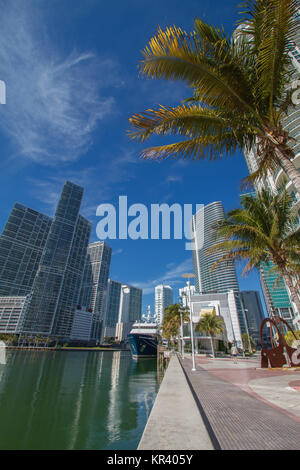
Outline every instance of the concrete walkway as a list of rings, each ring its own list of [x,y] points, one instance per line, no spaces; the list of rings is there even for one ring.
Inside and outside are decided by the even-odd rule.
[[[218,443],[220,449],[235,450],[300,450],[300,422],[299,417],[300,387],[300,372],[288,371],[257,370],[254,364],[241,362],[233,364],[232,360],[225,361],[196,358],[196,371],[192,372],[192,363],[190,357],[186,357],[181,363],[197,397],[197,400],[210,424],[212,439]]]
[[[205,426],[178,359],[176,356],[172,356],[157,396],[149,418],[139,445],[138,450],[213,450],[213,446]]]

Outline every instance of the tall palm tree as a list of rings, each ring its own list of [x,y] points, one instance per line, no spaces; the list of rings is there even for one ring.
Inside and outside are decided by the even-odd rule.
[[[215,359],[215,354],[214,343],[213,339],[216,335],[220,335],[225,331],[223,319],[220,317],[218,317],[215,312],[213,313],[207,313],[201,318],[196,326],[195,331],[207,333],[210,337],[212,354]]]
[[[294,281],[300,276],[300,226],[295,231],[296,220],[293,214],[292,199],[284,189],[281,194],[272,194],[266,190],[262,190],[257,196],[247,195],[243,196],[241,200],[242,208],[233,210],[227,214],[227,218],[216,226],[217,236],[221,240],[207,251],[224,253],[212,267],[212,271],[219,262],[230,259],[247,261],[242,275],[265,262],[270,267],[272,262],[275,266],[269,270],[275,270],[278,275],[276,280],[283,278],[299,313],[300,313],[300,302],[298,284]]]
[[[281,166],[300,194],[300,176],[292,161],[295,155],[290,146],[292,139],[282,126],[281,121],[287,114],[288,107],[293,105],[291,101],[291,92],[287,91],[291,80],[291,62],[289,51],[300,23],[297,13],[299,6],[298,0],[247,0],[244,6],[243,18],[235,33],[230,37],[221,29],[205,23],[199,19],[195,21],[194,30],[188,33],[175,26],[157,32],[143,52],[143,59],[140,66],[141,73],[148,78],[182,81],[192,88],[193,96],[177,107],[161,106],[157,109],[149,109],[143,113],[133,115],[129,120],[132,127],[129,136],[143,142],[154,134],[179,136],[185,138],[170,144],[147,148],[142,153],[144,158],[153,159],[171,157],[179,157],[197,160],[208,158],[213,160],[221,158],[225,155],[231,155],[238,149],[247,150],[254,149],[257,156],[258,170],[250,176],[251,182],[264,177],[269,170],[273,173]]]

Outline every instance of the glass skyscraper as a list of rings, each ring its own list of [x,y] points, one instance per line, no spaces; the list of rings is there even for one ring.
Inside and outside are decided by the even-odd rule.
[[[13,208],[6,224],[0,238],[0,296],[27,296],[31,291],[34,280],[53,219],[16,202]]]
[[[223,254],[219,253],[208,254],[207,251],[212,245],[223,240],[216,238],[216,233],[214,226],[217,222],[223,220],[225,216],[222,202],[218,201],[207,205],[200,209],[192,218],[192,239],[194,246],[192,253],[195,278],[195,288],[197,293],[206,293],[215,292],[219,293],[228,292],[232,289],[235,293],[239,291],[234,262],[231,260],[220,262],[212,272],[211,269],[213,265]]]
[[[31,298],[25,317],[23,328],[23,333],[30,333],[57,336],[66,338],[70,336],[75,309],[78,303],[82,279],[87,246],[91,229],[91,224],[79,214],[84,189],[68,181],[64,185],[61,195],[43,252],[33,286]]]
[[[110,333],[114,330],[116,325],[118,321],[121,292],[122,283],[109,279],[108,282],[107,297],[105,315],[104,324],[104,328]],[[103,330],[103,336],[115,336],[110,334],[106,334]]]
[[[99,241],[89,244],[86,257],[83,281],[82,285],[80,298],[79,302],[81,306],[87,306],[93,313],[93,322],[92,326],[91,339],[99,343],[101,335],[101,328],[105,311],[105,307],[107,292],[107,288],[110,266],[112,249],[107,244],[102,241]]]
[[[109,279],[108,284],[106,306],[103,324],[102,335],[102,339],[105,337],[112,337],[116,336],[116,324],[131,324],[140,319],[141,318],[142,302],[142,289],[126,284]]]

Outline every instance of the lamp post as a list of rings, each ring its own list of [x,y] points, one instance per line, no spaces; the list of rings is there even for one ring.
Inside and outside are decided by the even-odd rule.
[[[246,325],[247,333],[249,344],[249,352],[251,353],[253,352],[251,342],[251,338],[249,332],[248,324],[246,315],[245,314],[246,321]],[[244,312],[248,312],[248,309],[244,309]]]
[[[191,292],[190,288],[191,284],[190,279],[194,278],[196,276],[192,273],[187,273],[182,275],[182,277],[188,279],[187,283],[188,291],[188,305],[190,313],[190,319],[191,339],[192,359],[192,371],[196,371],[195,362],[194,343],[193,324],[192,319],[192,315],[191,296]]]
[[[183,311],[182,309],[178,310],[180,311],[181,327],[181,354],[183,360],[184,358],[184,345],[183,340],[184,342],[183,337]]]

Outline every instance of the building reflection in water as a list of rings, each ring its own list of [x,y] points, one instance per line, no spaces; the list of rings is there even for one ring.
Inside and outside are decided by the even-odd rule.
[[[151,360],[133,361],[128,352],[52,352],[30,351],[8,351],[7,356],[7,366],[0,366],[0,449],[136,449],[157,392],[156,363]]]

